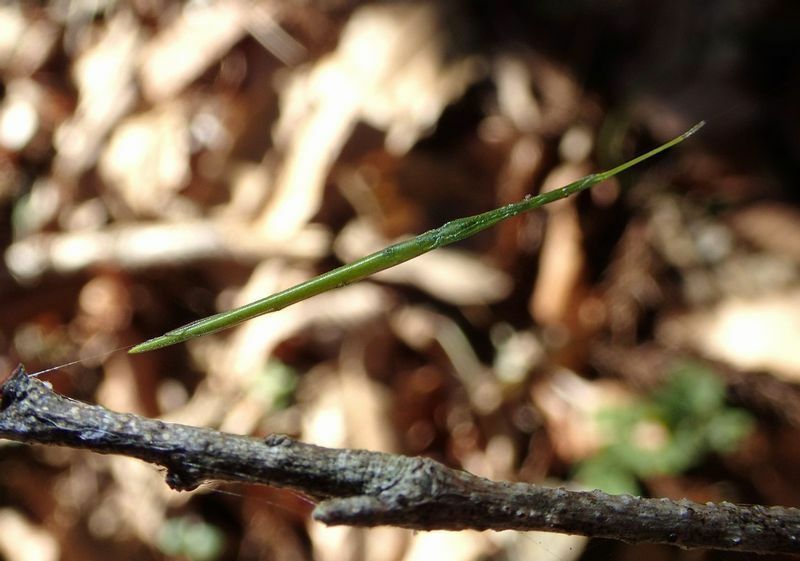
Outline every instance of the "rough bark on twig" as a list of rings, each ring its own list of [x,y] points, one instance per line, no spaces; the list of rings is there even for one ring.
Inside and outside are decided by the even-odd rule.
[[[800,554],[800,508],[741,506],[726,503],[702,505],[685,500],[647,499],[625,495],[613,496],[598,491],[576,492],[521,483],[495,482],[447,467],[432,460],[359,450],[330,449],[299,442],[285,436],[273,435],[262,440],[113,412],[99,406],[88,405],[54,393],[46,383],[27,375],[21,365],[1,387],[0,437],[26,442],[74,447],[135,457],[167,468],[166,482],[177,490],[189,490],[206,481],[236,481],[290,487],[318,501],[313,517],[325,523],[361,526],[391,525],[420,530],[503,529],[552,531],[636,542],[667,543],[682,546],[757,552],[779,552]]]

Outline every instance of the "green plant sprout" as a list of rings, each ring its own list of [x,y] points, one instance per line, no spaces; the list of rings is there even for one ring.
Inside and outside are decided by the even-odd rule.
[[[577,466],[574,478],[590,488],[598,488],[610,493],[638,494],[640,490],[638,481],[660,475],[673,475],[685,472],[711,453],[724,454],[732,451],[753,428],[753,419],[745,410],[729,407],[725,401],[725,384],[703,364],[694,362],[678,363],[672,370],[668,381],[651,395],[620,407],[609,408],[600,412],[598,419],[608,443],[595,455],[583,461]]]
[[[146,341],[130,349],[129,353],[142,353],[183,342],[189,339],[223,330],[258,316],[279,310],[332,289],[354,283],[378,272],[395,266],[433,250],[467,238],[502,221],[580,192],[612,177],[680,143],[698,131],[706,122],[701,121],[681,135],[648,152],[609,170],[589,175],[566,186],[476,215],[453,220],[411,239],[397,243],[350,263],[339,267],[292,287],[232,310],[219,313],[193,322]]]

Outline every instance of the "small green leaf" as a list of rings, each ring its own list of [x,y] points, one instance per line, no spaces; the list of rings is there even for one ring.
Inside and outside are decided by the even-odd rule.
[[[161,552],[170,556],[183,556],[192,561],[212,561],[220,556],[224,547],[224,535],[219,529],[208,523],[187,517],[180,517],[167,520],[161,530],[157,544]]]
[[[706,454],[730,452],[752,430],[753,420],[746,411],[727,407],[725,403],[725,384],[705,366],[695,362],[687,362],[679,365],[664,386],[649,397],[623,407],[605,409],[597,417],[610,443],[595,456],[578,465],[575,476],[583,483],[612,492],[623,489],[630,493],[631,482],[657,475],[682,473],[698,463]]]

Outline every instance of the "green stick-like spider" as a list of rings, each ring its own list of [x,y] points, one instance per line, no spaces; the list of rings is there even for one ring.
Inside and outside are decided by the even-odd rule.
[[[210,316],[193,322],[146,341],[132,348],[129,353],[142,353],[182,342],[192,338],[212,333],[231,327],[260,315],[276,311],[329,290],[353,283],[380,271],[393,267],[435,249],[467,238],[513,216],[532,210],[582,191],[616,175],[649,158],[678,144],[698,131],[706,123],[700,122],[681,135],[644,154],[607,171],[589,175],[566,186],[476,215],[457,219],[405,241],[397,243],[350,263],[346,264],[294,286],[238,308]]]

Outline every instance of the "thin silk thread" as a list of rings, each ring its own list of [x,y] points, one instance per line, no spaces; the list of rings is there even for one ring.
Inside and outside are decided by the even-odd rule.
[[[32,373],[28,373],[29,376],[34,377],[38,377],[43,374],[47,373],[87,361],[100,358],[104,358],[112,354],[120,351],[127,350],[135,346],[135,344],[116,348],[94,355],[86,357],[73,361],[58,365],[47,369]]]

